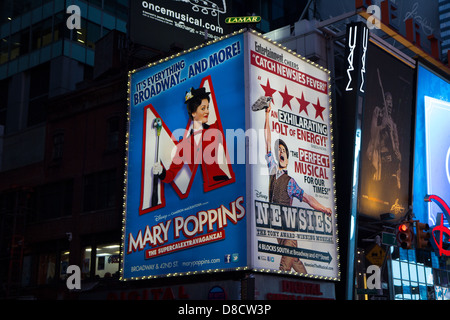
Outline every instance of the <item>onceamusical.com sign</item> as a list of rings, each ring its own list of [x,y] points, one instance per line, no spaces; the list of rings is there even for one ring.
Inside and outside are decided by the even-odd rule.
[[[201,44],[205,41],[216,40],[232,32],[232,27],[224,23],[225,17],[229,16],[231,11],[231,0],[225,0],[193,1],[184,0],[130,0],[129,21],[129,28],[130,38],[133,43],[146,46],[155,49],[168,52],[173,44],[187,49]]]

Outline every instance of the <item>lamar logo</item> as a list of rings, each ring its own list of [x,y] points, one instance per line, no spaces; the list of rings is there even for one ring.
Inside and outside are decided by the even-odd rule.
[[[261,17],[259,16],[247,16],[243,17],[229,17],[225,19],[225,23],[229,24],[242,23],[258,23],[261,21]]]

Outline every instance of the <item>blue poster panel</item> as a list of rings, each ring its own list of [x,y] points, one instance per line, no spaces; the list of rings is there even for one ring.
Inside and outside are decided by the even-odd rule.
[[[238,150],[233,139],[230,143],[226,137],[228,133],[242,132],[245,127],[244,98],[244,46],[242,34],[237,34],[129,73],[129,121],[125,186],[123,241],[122,255],[123,259],[122,278],[126,280],[172,274],[188,274],[212,270],[237,269],[247,265],[247,233],[245,199],[246,182],[245,164],[235,161],[237,154],[246,150]]]
[[[417,78],[416,119],[414,158],[413,210],[416,218],[432,227],[439,224],[437,220],[443,211],[436,203],[423,201],[427,195],[435,195],[442,199],[445,203],[450,204],[450,128],[448,124],[450,120],[450,86],[449,82],[419,63]],[[446,218],[443,222],[448,225]]]

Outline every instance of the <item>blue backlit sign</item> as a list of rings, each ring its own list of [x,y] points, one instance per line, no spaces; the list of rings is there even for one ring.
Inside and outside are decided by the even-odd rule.
[[[424,201],[426,195],[432,194],[437,195],[446,202],[450,204],[450,126],[448,125],[450,121],[450,86],[449,82],[438,76],[422,65],[418,65],[417,85],[416,120],[414,159],[413,211],[419,220],[433,226],[437,224],[437,219],[441,212],[438,206],[433,205],[429,202]]]

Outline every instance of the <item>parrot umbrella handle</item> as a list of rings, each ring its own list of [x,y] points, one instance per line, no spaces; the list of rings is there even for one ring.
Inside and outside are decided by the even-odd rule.
[[[159,118],[155,118],[153,122],[153,128],[154,126],[157,130],[157,141],[156,156],[156,160],[159,161],[158,154],[159,156],[159,139],[161,131],[162,125],[162,120]]]
[[[153,122],[153,127],[156,128],[157,134],[156,155],[156,162],[159,162],[159,142],[162,125],[162,120],[159,118],[155,118]],[[152,206],[156,206],[158,203],[158,180],[159,180],[157,175],[154,175],[152,193]]]

